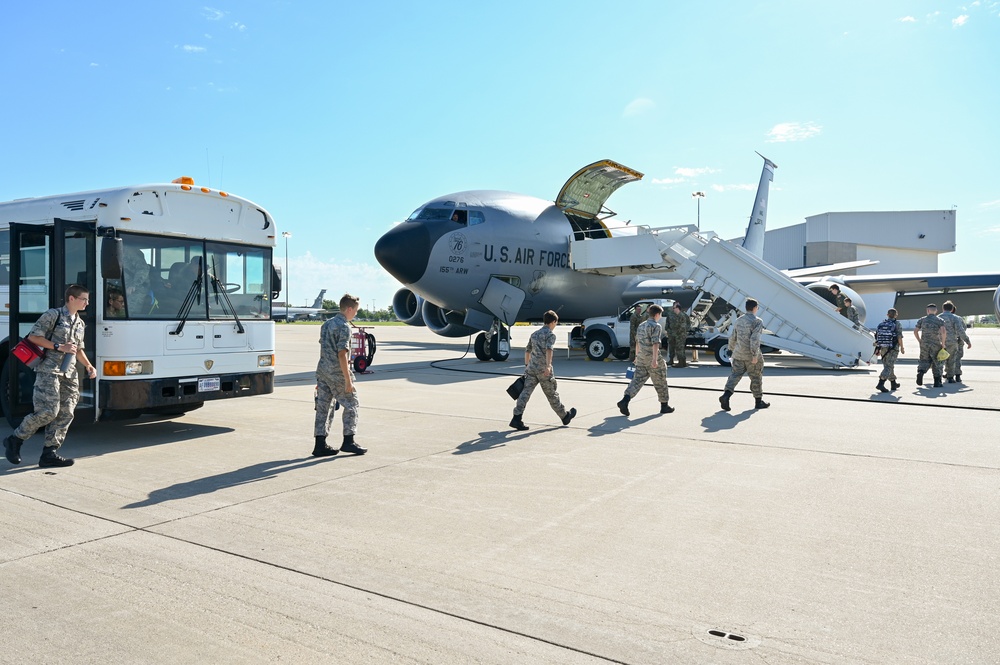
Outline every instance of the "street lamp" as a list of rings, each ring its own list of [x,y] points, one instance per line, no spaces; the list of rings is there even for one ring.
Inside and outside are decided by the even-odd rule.
[[[291,232],[283,231],[282,235],[285,240],[285,270],[283,287],[285,292],[285,303],[286,315],[285,320],[286,324],[290,321],[288,320],[289,312],[289,289],[288,260],[288,239],[292,236]]]
[[[692,193],[692,197],[697,198],[697,224],[696,228],[700,233],[700,200],[705,197],[705,192],[701,191],[697,191]]]

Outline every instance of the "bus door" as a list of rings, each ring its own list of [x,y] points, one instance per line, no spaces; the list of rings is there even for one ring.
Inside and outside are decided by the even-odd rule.
[[[65,304],[65,289],[70,284],[79,282],[90,290],[92,301],[81,315],[86,323],[85,344],[87,353],[93,359],[96,355],[94,347],[95,333],[95,308],[101,305],[95,289],[94,233],[92,224],[57,220],[51,225],[40,225],[12,223],[10,227],[10,241],[9,348],[28,334],[40,315],[50,308]],[[8,354],[0,382],[0,405],[12,427],[32,410],[34,373]],[[81,373],[81,397],[78,408],[94,409],[94,386],[85,373]]]

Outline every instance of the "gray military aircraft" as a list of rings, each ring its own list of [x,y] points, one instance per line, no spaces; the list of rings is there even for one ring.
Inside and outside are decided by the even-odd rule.
[[[667,271],[643,275],[600,275],[574,270],[569,253],[569,238],[594,240],[637,233],[634,226],[614,219],[615,213],[604,205],[620,186],[643,178],[643,174],[613,161],[605,159],[580,169],[565,183],[554,202],[504,191],[466,191],[435,198],[416,209],[408,218],[381,237],[375,245],[376,260],[405,286],[395,294],[392,306],[396,317],[410,325],[427,325],[433,332],[448,337],[460,337],[486,331],[476,337],[475,349],[478,359],[505,361],[509,355],[508,328],[516,322],[539,322],[545,310],[554,309],[562,322],[578,322],[596,314],[610,313],[644,298],[671,298],[690,309],[699,293]],[[898,291],[917,290],[924,295],[987,286],[1000,308],[999,275],[885,275],[843,276],[844,271],[876,263],[868,260],[783,271],[790,277],[833,303],[829,285],[836,282],[844,294],[851,297],[864,323],[865,303],[858,291]],[[764,165],[742,247],[762,258],[770,184],[776,165],[762,156]],[[986,313],[964,308],[963,314]],[[726,310],[726,303],[719,302],[714,306]]]
[[[322,317],[323,313],[326,311],[323,307],[323,299],[326,291],[325,289],[320,291],[317,297],[311,307],[299,306],[287,306],[283,303],[272,303],[272,319],[279,321],[287,319],[288,322],[294,322],[300,320],[316,320]]]

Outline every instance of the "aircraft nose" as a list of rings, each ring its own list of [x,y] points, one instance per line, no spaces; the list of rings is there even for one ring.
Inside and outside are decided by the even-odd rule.
[[[431,247],[430,234],[425,225],[417,223],[402,223],[383,235],[376,243],[374,253],[377,260],[390,274],[403,284],[414,284],[421,278],[426,270]]]

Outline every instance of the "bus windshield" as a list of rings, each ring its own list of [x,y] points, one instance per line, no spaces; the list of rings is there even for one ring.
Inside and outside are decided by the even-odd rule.
[[[180,319],[188,308],[187,320],[231,319],[234,313],[242,319],[265,319],[270,317],[270,281],[271,249],[230,243],[122,233],[124,256],[123,278],[105,280],[105,319]]]

